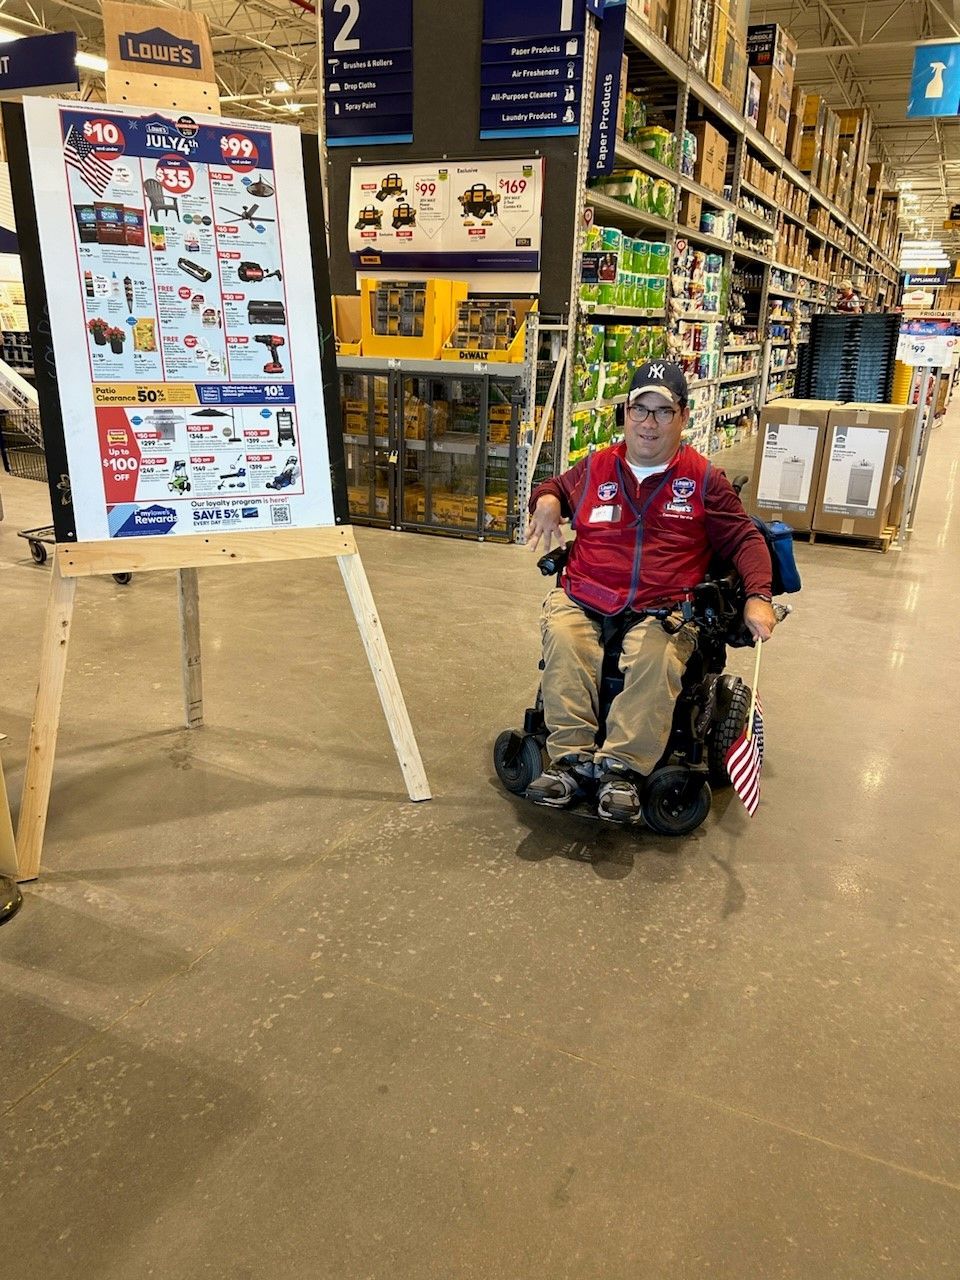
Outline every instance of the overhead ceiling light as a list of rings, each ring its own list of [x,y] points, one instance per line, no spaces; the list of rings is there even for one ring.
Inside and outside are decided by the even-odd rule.
[[[89,70],[101,72],[105,72],[108,66],[107,59],[101,56],[84,52],[78,52],[75,58],[75,62],[78,67]]]
[[[5,27],[0,27],[0,43],[5,43],[23,38],[23,32],[17,32]]]
[[[295,102],[286,102],[282,104],[284,109],[292,113],[300,113],[304,109],[302,104]]]
[[[283,79],[279,79],[274,82],[273,86],[273,90],[278,93],[287,93],[292,91],[292,85],[287,81]]]

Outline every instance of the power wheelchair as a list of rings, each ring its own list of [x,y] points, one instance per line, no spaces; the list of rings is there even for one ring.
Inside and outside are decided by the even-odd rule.
[[[668,745],[657,767],[641,787],[642,813],[637,823],[662,836],[682,837],[695,831],[706,820],[712,804],[712,789],[731,785],[725,762],[730,748],[745,729],[752,693],[741,678],[725,672],[727,649],[753,646],[753,640],[743,621],[745,594],[741,579],[727,566],[716,563],[702,582],[679,593],[677,598],[622,618],[604,619],[604,660],[601,679],[598,744],[604,741],[606,718],[614,698],[622,691],[624,680],[619,668],[624,632],[633,621],[652,617],[671,633],[690,623],[696,632],[696,647],[686,666]],[[526,710],[523,730],[507,729],[498,736],[494,748],[494,765],[499,779],[508,791],[521,797],[543,770],[548,729],[545,722],[542,693],[538,688],[535,704]],[[544,576],[556,576],[558,585],[570,551],[570,544],[541,556],[537,566]],[[565,811],[596,818],[596,791],[588,789],[581,801]],[[774,605],[780,622],[791,612],[789,605]]]

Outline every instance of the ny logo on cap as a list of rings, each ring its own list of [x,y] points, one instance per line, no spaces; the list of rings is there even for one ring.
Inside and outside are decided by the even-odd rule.
[[[659,380],[663,380],[665,373],[665,366],[661,364],[656,365],[652,364],[649,367],[649,376]]]

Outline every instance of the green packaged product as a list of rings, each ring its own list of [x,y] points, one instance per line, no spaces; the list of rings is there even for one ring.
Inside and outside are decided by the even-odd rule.
[[[595,363],[604,357],[606,329],[601,325],[581,325],[578,335],[578,359],[587,365]]]
[[[593,415],[589,412],[573,412],[571,416],[571,431],[569,459],[571,464],[579,461],[581,457],[585,455],[592,443],[593,423]]]
[[[675,188],[664,179],[654,179],[650,184],[648,202],[645,206],[648,212],[654,213],[663,218],[668,219],[673,216],[676,197]]]
[[[599,301],[600,285],[595,283],[582,283],[580,286],[580,297],[581,301],[595,303]]]
[[[626,361],[628,340],[633,331],[632,326],[618,325],[609,325],[605,327],[604,350],[604,360],[613,363]]]
[[[601,251],[602,247],[602,234],[604,228],[593,223],[591,226],[587,227],[584,233],[583,252]]]
[[[608,305],[618,305],[620,294],[620,286],[615,283],[602,283],[597,286],[598,291],[597,302]]]
[[[604,407],[596,415],[594,426],[594,442],[597,447],[603,447],[611,443],[617,431],[616,420],[616,410],[612,407]]]
[[[624,135],[628,142],[634,143],[639,132],[646,126],[647,118],[646,103],[635,93],[628,91],[625,96],[624,109]]]
[[[666,278],[661,276],[651,276],[646,278],[646,307],[650,309],[659,310],[665,309],[666,303]]]
[[[670,259],[671,253],[670,246],[664,243],[653,243],[648,246],[648,275],[666,277],[670,272]]]
[[[672,167],[676,158],[676,139],[674,134],[667,129],[657,126],[648,126],[637,131],[634,138],[634,145],[647,156],[668,167]]]
[[[613,228],[602,227],[598,229],[600,233],[600,249],[605,252],[620,252],[625,237],[619,229]]]

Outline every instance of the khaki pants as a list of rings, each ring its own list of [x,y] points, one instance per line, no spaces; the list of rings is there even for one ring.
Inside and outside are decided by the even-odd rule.
[[[649,619],[637,624],[624,638],[620,667],[625,683],[608,713],[605,741],[597,748],[600,682],[603,659],[601,627],[558,586],[545,599],[541,619],[544,663],[542,686],[546,724],[549,730],[547,746],[551,762],[572,754],[617,760],[643,776],[648,776],[662,757],[670,736],[675,704],[680,692],[683,673],[696,644],[692,629],[685,628],[675,636],[668,635],[658,621]]]

